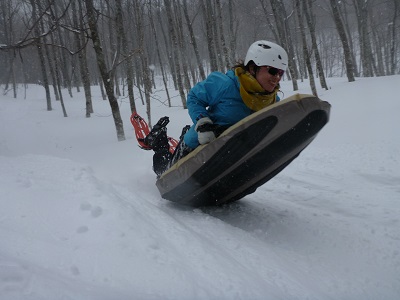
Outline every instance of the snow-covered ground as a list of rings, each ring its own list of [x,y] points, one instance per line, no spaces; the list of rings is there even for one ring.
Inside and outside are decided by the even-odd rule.
[[[122,96],[120,102],[127,140],[118,143],[108,101],[100,100],[98,88],[93,86],[95,112],[90,119],[85,118],[84,92],[78,93],[71,99],[64,93],[68,118],[63,118],[60,103],[53,101],[53,111],[47,112],[43,87],[29,85],[26,100],[21,89],[19,99],[13,99],[11,94],[0,96],[0,300],[33,299],[37,300],[142,299],[380,299],[400,299],[400,109],[399,92],[400,76],[374,78],[361,78],[351,84],[344,78],[329,78],[330,91],[318,90],[321,98],[330,102],[332,106],[330,121],[308,148],[285,170],[254,193],[235,203],[224,207],[196,209],[177,205],[160,198],[151,167],[153,154],[137,147],[129,117],[129,102]],[[157,90],[153,104],[153,123],[162,115],[170,115],[169,134],[177,137],[185,124],[190,123],[186,112],[179,107],[167,108],[159,101],[165,98],[163,90]],[[285,97],[292,95],[290,82],[282,82]],[[300,83],[300,92],[311,93],[307,83]],[[137,100],[139,112],[145,117],[144,108]],[[179,97],[174,97],[174,103],[179,105]]]

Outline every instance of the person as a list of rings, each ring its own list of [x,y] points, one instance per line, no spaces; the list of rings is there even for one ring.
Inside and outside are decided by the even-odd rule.
[[[250,45],[244,61],[238,64],[225,74],[220,72],[213,72],[203,81],[196,84],[190,91],[187,97],[187,106],[189,115],[194,124],[183,131],[178,145],[173,155],[168,151],[169,147],[165,127],[165,119],[156,124],[144,141],[155,151],[153,159],[153,169],[158,177],[179,159],[185,156],[199,146],[212,142],[224,130],[251,114],[279,101],[278,92],[280,88],[279,83],[288,65],[288,56],[285,50],[275,43],[264,40],[259,40]]]

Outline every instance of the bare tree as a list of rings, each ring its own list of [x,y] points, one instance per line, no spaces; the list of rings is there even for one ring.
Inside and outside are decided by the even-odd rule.
[[[344,52],[344,54],[346,69],[347,77],[349,82],[355,81],[354,74],[352,58],[352,56],[349,45],[348,40],[339,12],[338,5],[337,1],[333,0],[330,0],[330,3],[334,20],[336,25],[337,30],[341,40]]]
[[[372,55],[371,42],[370,33],[370,29],[368,26],[368,12],[370,0],[353,0],[354,6],[356,10],[357,19],[359,35],[360,50],[361,62],[363,70],[363,75],[367,77],[373,76],[374,72],[373,70],[375,66],[373,65],[374,63]]]
[[[205,77],[205,73],[202,61],[200,57],[200,55],[197,43],[192,24],[192,21],[189,16],[187,5],[187,0],[183,0],[183,7],[184,15],[189,32],[190,40],[191,44],[192,44],[195,55],[196,60],[201,79],[204,80],[206,76]]]
[[[4,29],[4,39],[7,44],[11,44],[13,39],[13,23],[16,12],[18,9],[18,5],[14,6],[12,2],[1,1],[0,4],[2,25]],[[12,82],[13,95],[15,99],[17,96],[17,85],[15,73],[15,60],[16,56],[14,51],[8,51],[5,59],[9,61],[8,67],[8,71],[2,73],[6,76],[5,83],[6,83],[5,90],[6,92],[9,88],[8,86],[10,81]]]
[[[158,40],[158,37],[152,13],[152,9],[151,0],[149,3],[149,12],[148,10],[150,24],[153,34],[156,47],[157,57],[159,61],[161,73],[162,74],[163,82],[166,93],[167,98],[168,106],[171,107],[171,101],[169,93],[167,81],[166,72],[164,69],[163,62],[161,57],[160,44]]]
[[[60,71],[62,75],[62,85],[67,88],[70,97],[73,97],[72,92],[72,82],[70,74],[70,65],[73,65],[67,63],[68,59],[66,51],[61,51],[58,48],[59,54],[59,60],[58,62],[60,67]],[[54,1],[54,4],[49,7],[49,11],[52,19],[55,20],[61,19],[60,15],[64,14],[68,11],[68,7],[71,2],[70,0],[64,8],[62,1]],[[57,40],[57,44],[62,45],[67,45],[66,40],[70,40],[68,36],[69,32],[64,32],[63,26],[56,25],[58,29],[52,33],[53,41]],[[37,2],[40,3],[40,1]]]
[[[58,94],[60,103],[62,108],[63,116],[66,117],[68,116],[66,110],[61,88],[60,70],[59,63],[60,60],[58,51],[55,51],[57,49],[52,49],[53,51],[49,51],[48,57],[49,59],[49,65],[51,69],[54,67],[54,72],[53,72],[55,77],[53,80],[53,84],[57,93]],[[51,41],[54,45],[54,38],[53,34],[50,35]],[[48,46],[44,45],[47,50]]]
[[[295,3],[299,25],[300,32],[302,39],[303,50],[303,54],[307,68],[308,72],[311,89],[314,96],[318,96],[316,88],[315,83],[312,66],[311,65],[310,54],[307,45],[307,40],[306,38],[304,26],[302,12],[303,10],[301,6],[300,0],[296,0]]]
[[[297,66],[294,59],[295,55],[294,49],[294,45],[292,44],[292,40],[289,23],[289,18],[292,17],[288,15],[285,8],[284,3],[279,0],[270,0],[270,2],[274,17],[279,39],[278,43],[279,43],[287,50],[289,58],[288,67],[293,86],[293,90],[298,90],[298,86],[297,82],[298,74]]]
[[[98,67],[101,75],[102,79],[111,108],[114,121],[117,133],[118,142],[125,140],[125,136],[123,126],[123,122],[121,118],[118,102],[116,97],[114,93],[113,85],[112,74],[107,68],[100,39],[98,34],[97,19],[96,11],[94,7],[93,0],[84,0],[86,7],[87,14],[88,18],[88,23],[90,30],[90,34],[93,44],[94,49],[96,53]]]
[[[39,21],[40,23],[40,18],[37,17],[37,10],[35,0],[30,0],[30,1],[32,8],[32,12],[33,28],[35,35],[36,46],[38,53],[40,61],[40,65],[42,73],[42,83],[45,89],[46,95],[47,110],[50,111],[52,110],[51,98],[47,73],[45,61],[45,58],[42,47],[41,38],[40,39],[41,34],[39,28],[40,27],[36,25]],[[44,38],[45,36],[41,37]]]
[[[348,38],[347,39],[350,51],[351,51],[353,67],[354,77],[359,77],[360,76],[358,68],[357,57],[355,42],[357,40],[355,32],[352,28],[355,27],[353,23],[353,19],[355,19],[355,18],[351,16],[350,11],[352,10],[352,6],[349,1],[343,1],[336,7],[338,8],[340,17],[343,23],[343,26],[346,34]]]
[[[318,76],[320,80],[321,87],[327,89],[325,90],[329,90],[327,85],[320,55],[317,43],[317,41],[315,29],[315,16],[313,15],[312,4],[312,0],[308,0],[303,2],[303,11],[306,17],[307,22],[310,34],[312,46],[312,51],[313,51],[316,62],[317,72],[318,72]]]
[[[216,20],[218,24],[219,34],[220,32],[221,48],[225,64],[225,68],[229,70],[230,64],[229,55],[228,50],[226,44],[225,35],[223,25],[223,19],[222,14],[221,1],[220,0],[216,0],[216,4],[215,2],[216,8],[217,16]]]
[[[146,102],[146,109],[148,117],[149,126],[151,126],[151,93],[152,88],[150,76],[149,71],[150,73],[147,54],[145,50],[143,22],[143,11],[142,11],[138,0],[134,0],[134,7],[136,24],[137,36],[138,36],[139,56],[141,60],[141,69],[142,77],[144,85],[144,90]]]
[[[398,62],[398,59],[396,59],[396,32],[398,33],[400,30],[397,29],[398,25],[397,26],[400,12],[400,4],[398,0],[393,0],[394,9],[393,10],[393,16],[392,21],[388,24],[389,32],[388,36],[389,36],[390,45],[389,47],[390,49],[389,54],[390,52],[389,64],[390,68],[389,69],[389,73],[390,75],[394,75],[396,71]]]
[[[228,1],[229,22],[229,41],[230,59],[230,63],[233,65],[235,63],[236,57],[236,37],[237,27],[235,30],[234,21],[234,11],[233,7],[234,5],[234,1]]]
[[[172,0],[173,6],[175,12],[175,16],[176,24],[181,24],[176,27],[178,45],[179,49],[178,54],[182,69],[182,74],[184,86],[187,94],[191,90],[191,85],[189,75],[189,62],[186,44],[183,31],[184,29],[182,18],[182,14],[181,9],[176,0]]]
[[[217,57],[215,51],[215,42],[214,38],[212,17],[210,17],[214,14],[212,13],[210,0],[200,0],[201,7],[205,24],[206,30],[206,37],[208,49],[210,65],[211,71],[217,71],[218,69],[218,64]]]
[[[125,33],[124,26],[124,16],[122,6],[122,0],[115,0],[116,6],[116,16],[115,21],[116,19],[117,33],[117,41],[118,45],[121,49],[122,55],[126,60],[125,68],[126,74],[127,85],[129,101],[131,109],[131,113],[136,111],[136,106],[134,97],[133,66],[132,59],[129,55],[129,50],[127,37]]]
[[[185,109],[187,108],[186,103],[186,97],[184,92],[183,87],[182,79],[180,73],[181,67],[179,62],[178,47],[178,40],[176,32],[173,25],[174,24],[173,19],[173,15],[170,0],[165,0],[165,5],[168,21],[168,25],[171,38],[173,47],[173,56],[175,68],[177,83],[179,92],[182,102],[182,104]]]
[[[79,28],[74,35],[75,42],[77,49],[83,49],[78,52],[79,68],[81,79],[83,85],[86,102],[86,117],[89,118],[93,112],[92,97],[91,93],[90,80],[89,74],[90,76],[86,55],[86,47],[82,47],[85,43],[85,35],[83,25],[83,18],[82,5],[80,1],[78,1],[78,8],[76,7],[76,3],[74,0],[72,3],[72,9],[73,21],[75,28]]]

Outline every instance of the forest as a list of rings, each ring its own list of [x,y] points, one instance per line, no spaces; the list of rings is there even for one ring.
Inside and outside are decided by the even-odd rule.
[[[327,90],[326,78],[338,76],[347,78],[350,82],[359,77],[388,76],[400,73],[400,0],[395,0],[149,0],[0,0],[0,85],[3,94],[9,94],[16,98],[18,93],[23,93],[28,84],[39,84],[43,87],[46,109],[52,111],[52,100],[61,101],[64,117],[68,115],[64,105],[64,97],[73,97],[72,89],[83,91],[86,104],[85,116],[89,118],[93,111],[91,89],[100,88],[104,99],[109,101],[119,141],[125,138],[117,99],[122,95],[128,96],[131,112],[135,111],[138,101],[146,105],[147,117],[151,121],[151,98],[156,85],[155,77],[160,78],[166,93],[165,105],[171,106],[170,92],[171,86],[179,95],[183,108],[186,108],[186,95],[193,85],[202,80],[212,71],[224,72],[244,58],[247,49],[252,42],[262,39],[273,41],[283,46],[289,54],[289,65],[283,80],[292,81],[293,90],[297,90],[298,81],[309,80],[312,93],[317,95],[316,84]]]

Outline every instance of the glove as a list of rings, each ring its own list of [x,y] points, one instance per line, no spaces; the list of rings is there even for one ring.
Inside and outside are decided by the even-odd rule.
[[[195,129],[198,134],[198,140],[201,145],[209,143],[212,141],[216,138],[214,132],[212,131],[213,123],[210,118],[206,117],[202,117],[204,118],[199,119],[196,124]]]

